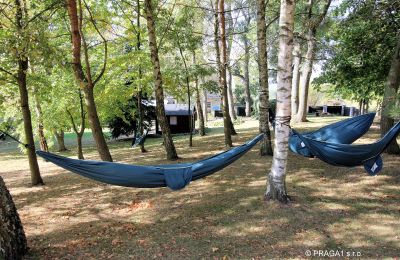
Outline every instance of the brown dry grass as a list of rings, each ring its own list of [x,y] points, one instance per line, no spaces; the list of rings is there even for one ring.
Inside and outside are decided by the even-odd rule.
[[[287,187],[295,202],[287,206],[263,202],[267,174],[272,158],[260,158],[256,147],[231,166],[209,177],[192,183],[182,191],[173,192],[166,188],[152,189],[140,189],[117,187],[106,185],[77,176],[41,160],[40,165],[46,186],[30,188],[26,157],[16,154],[0,154],[1,175],[10,189],[20,214],[31,250],[26,258],[33,259],[66,259],[193,258],[220,258],[225,256],[237,258],[304,257],[307,249],[330,250],[342,250],[361,253],[362,257],[400,256],[400,157],[384,155],[384,170],[376,177],[369,177],[361,167],[351,168],[332,167],[316,159],[308,159],[290,154],[288,168]],[[186,138],[177,139],[178,154],[182,157],[181,161],[193,161],[222,151],[223,134],[212,134],[205,137],[194,137],[194,148],[188,148]],[[121,162],[141,164],[157,164],[166,163],[162,148],[157,141],[148,146],[150,152],[143,155],[137,150],[128,149],[129,143],[113,143],[111,147],[114,158]],[[239,135],[234,138],[235,144],[240,144],[257,133],[257,122],[247,120],[239,129]],[[338,118],[322,118],[317,121],[297,126],[297,128],[310,129],[323,125]],[[379,137],[375,127],[362,141],[370,141]],[[92,149],[86,156],[93,159],[98,158]]]

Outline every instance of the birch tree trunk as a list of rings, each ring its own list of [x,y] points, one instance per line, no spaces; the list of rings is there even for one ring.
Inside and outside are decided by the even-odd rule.
[[[203,111],[201,104],[200,96],[199,85],[198,76],[196,76],[195,79],[195,85],[196,103],[196,107],[197,113],[199,120],[199,132],[200,136],[204,136],[205,134],[205,127]],[[193,64],[196,65],[196,56],[194,51],[193,54]]]
[[[299,102],[299,90],[300,74],[301,54],[301,48],[300,43],[299,41],[295,39],[294,41],[293,60],[293,73],[292,88],[291,99],[292,117],[293,117],[297,114]]]
[[[0,259],[22,259],[28,250],[27,242],[26,238],[17,210],[10,194],[1,176],[0,177]]]
[[[158,54],[158,50],[155,29],[155,24],[153,16],[153,10],[151,4],[151,0],[145,0],[145,14],[147,22],[149,45],[151,54],[151,58],[153,66],[153,74],[155,82],[156,109],[157,117],[159,123],[162,131],[162,135],[164,140],[164,144],[167,155],[167,160],[174,160],[179,159],[173,142],[169,125],[168,121],[165,114],[164,99],[162,76]]]
[[[260,86],[259,91],[259,109],[260,113],[259,124],[259,131],[264,134],[264,138],[262,141],[260,148],[260,156],[273,155],[273,151],[271,141],[271,135],[269,127],[269,97],[268,74],[267,44],[266,41],[266,25],[265,14],[266,4],[265,0],[257,0],[257,34],[258,56],[259,82]]]
[[[390,129],[394,124],[394,119],[387,115],[387,109],[389,104],[394,101],[393,98],[394,94],[398,92],[400,81],[400,32],[397,37],[397,45],[394,52],[387,80],[385,87],[384,95],[382,105],[382,112],[380,126],[381,136],[384,136]],[[393,154],[400,154],[400,149],[396,139],[396,137],[390,144],[385,151],[386,153]]]
[[[95,141],[97,150],[100,156],[103,161],[113,161],[107,145],[99,118],[93,92],[95,85],[101,78],[105,72],[107,59],[107,42],[98,29],[95,22],[94,22],[90,12],[90,19],[97,32],[102,39],[104,44],[104,63],[98,76],[94,80],[92,77],[88,53],[88,48],[82,31],[83,13],[81,1],[79,0],[79,17],[78,15],[77,0],[67,0],[67,9],[69,18],[71,33],[71,37],[73,48],[72,54],[73,56],[72,66],[76,80],[79,82],[80,87],[83,91],[85,95],[85,102],[87,109],[88,117],[94,141]],[[83,48],[86,71],[86,76],[83,70],[81,59],[81,48]]]
[[[233,41],[233,37],[234,27],[231,9],[231,5],[229,4],[227,5],[228,13],[226,14],[228,21],[228,26],[227,33],[228,31],[227,46],[227,60],[228,66],[227,70],[228,76],[228,95],[229,111],[231,119],[232,120],[236,120],[237,118],[235,108],[234,106],[233,85],[232,69],[229,64],[231,59],[230,57]]]
[[[219,83],[221,91],[222,99],[223,104],[222,109],[224,121],[224,127],[225,145],[228,147],[232,147],[232,141],[231,136],[233,125],[230,119],[227,89],[226,74],[227,60],[226,45],[225,22],[224,0],[216,0],[216,15],[215,34],[216,42],[217,60],[217,64],[219,71]],[[219,44],[218,41],[218,32],[220,29]],[[220,44],[221,48],[218,48]],[[219,25],[219,30],[218,29],[218,23]]]
[[[26,57],[26,49],[23,47],[21,51],[16,50],[16,57],[18,61],[18,67],[17,78],[18,86],[20,97],[20,103],[23,119],[25,138],[26,147],[27,151],[29,166],[31,174],[31,181],[32,185],[40,185],[44,184],[40,174],[40,172],[35,151],[35,146],[32,127],[32,123],[31,114],[29,106],[29,99],[27,87],[26,74],[28,70],[28,57]],[[24,19],[23,14],[26,13],[24,10],[25,3],[23,3],[19,0],[15,0],[16,11],[15,22],[17,27],[18,33],[22,38],[24,35],[23,21]]]
[[[244,59],[244,70],[245,96],[245,111],[246,117],[250,117],[251,115],[251,104],[250,85],[249,65],[250,61],[250,50],[249,41],[246,34],[243,35],[244,48],[245,52]]]
[[[271,170],[268,176],[268,180],[267,189],[265,195],[265,199],[277,200],[283,203],[289,202],[289,197],[287,194],[285,182],[288,151],[288,142],[290,130],[291,106],[292,65],[293,35],[295,1],[291,0],[281,0],[279,24],[279,50],[278,54],[277,91],[276,123],[275,132],[275,146]]]

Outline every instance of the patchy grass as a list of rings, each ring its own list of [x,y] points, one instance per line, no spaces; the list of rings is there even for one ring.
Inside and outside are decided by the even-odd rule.
[[[316,159],[308,159],[290,153],[287,180],[288,191],[295,201],[286,206],[275,203],[264,203],[263,196],[266,185],[266,175],[271,165],[271,157],[260,158],[257,146],[248,153],[232,165],[209,177],[192,183],[182,191],[174,192],[166,188],[148,189],[127,188],[106,185],[72,174],[40,159],[41,170],[46,186],[29,188],[29,172],[25,156],[18,154],[0,154],[0,173],[11,191],[22,220],[30,248],[27,259],[65,259],[194,258],[221,258],[226,256],[236,258],[305,257],[306,250],[343,250],[347,252],[359,252],[363,258],[399,257],[400,251],[400,157],[384,155],[384,169],[379,176],[371,177],[366,174],[362,167],[342,168],[330,166]],[[181,136],[175,140],[181,161],[193,161],[223,151],[223,132],[214,129],[207,137],[194,137],[194,147],[187,148],[187,137]],[[114,142],[110,144],[111,152],[116,161],[135,164],[167,164],[160,140],[152,139],[147,146],[149,153],[143,154],[129,148],[129,142]],[[256,121],[249,120],[236,127],[240,135],[234,137],[234,142],[237,146],[255,135],[258,130]],[[312,130],[340,118],[313,118],[310,123],[295,125],[299,130]],[[379,136],[375,126],[360,142],[370,142]],[[98,159],[96,152],[93,148],[85,150],[87,158]],[[63,154],[74,156],[73,151]]]

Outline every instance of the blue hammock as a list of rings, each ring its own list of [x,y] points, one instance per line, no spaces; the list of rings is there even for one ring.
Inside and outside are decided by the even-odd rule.
[[[382,159],[380,155],[387,147],[400,133],[400,121],[395,126],[390,129],[383,138],[376,142],[371,144],[366,144],[356,145],[336,143],[322,141],[313,139],[307,136],[299,134],[294,130],[291,131],[298,137],[311,153],[321,160],[331,165],[347,167],[351,167],[363,165],[369,174],[375,175],[382,169],[383,165]]]
[[[332,143],[346,144],[350,144],[357,140],[367,132],[372,124],[376,113],[370,113],[368,114],[362,115],[337,122],[326,126],[318,130],[313,132],[303,133],[301,135],[310,139]],[[301,140],[299,136],[300,134],[295,131],[291,133],[289,141],[289,147],[291,151],[298,154],[303,156],[312,158],[314,155],[306,145]]]
[[[43,151],[36,151],[37,154],[46,160],[51,162],[65,169],[75,173],[101,182],[119,186],[143,188],[148,188],[163,187],[167,186],[173,190],[178,190],[183,188],[191,182],[189,181],[197,180],[212,174],[220,170],[234,162],[247,152],[263,138],[263,134],[260,134],[250,141],[242,145],[208,158],[192,163],[188,163],[150,166],[132,165],[117,163],[98,161],[72,159]]]

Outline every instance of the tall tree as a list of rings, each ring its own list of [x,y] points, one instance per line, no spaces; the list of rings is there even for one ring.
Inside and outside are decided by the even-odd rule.
[[[138,73],[139,79],[139,84],[137,96],[137,100],[138,102],[137,106],[138,112],[137,110],[138,118],[138,129],[141,136],[145,135],[144,134],[144,129],[143,120],[144,114],[142,108],[142,94],[143,96],[142,89],[142,68],[139,63]],[[136,46],[136,50],[139,51],[141,50],[141,37],[140,26],[141,28],[140,17],[141,11],[140,4],[140,0],[136,0],[136,10],[137,14],[136,21],[136,39],[137,41]],[[144,146],[144,142],[140,142],[140,148],[142,153],[147,152]]]
[[[29,51],[30,36],[29,35],[30,31],[28,26],[33,22],[33,18],[29,19],[28,14],[28,10],[26,10],[27,4],[22,0],[15,0],[15,22],[14,22],[18,46],[13,48],[16,62],[17,64],[17,75],[3,69],[2,71],[12,76],[17,81],[20,98],[20,103],[23,119],[25,138],[25,142],[27,145],[27,151],[29,164],[31,175],[31,181],[32,185],[44,184],[41,177],[35,151],[35,146],[33,134],[31,114],[29,106],[29,99],[27,85],[27,76],[29,65],[29,59],[28,55]]]
[[[264,138],[261,144],[260,153],[262,156],[267,155],[273,155],[271,140],[271,135],[269,125],[269,97],[268,74],[268,65],[267,52],[266,33],[267,29],[266,24],[266,4],[265,0],[257,0],[257,35],[258,57],[259,81],[260,86],[259,89],[259,131],[264,134]]]
[[[244,24],[243,28],[244,32],[241,36],[241,39],[243,43],[244,47],[244,74],[245,96],[245,112],[247,117],[251,117],[251,107],[252,103],[250,91],[250,74],[249,70],[250,64],[250,42],[248,34],[249,33],[248,31],[250,26],[251,20],[251,15],[245,11],[248,10],[244,8],[243,7],[242,12],[244,19]]]
[[[170,129],[168,121],[165,114],[164,100],[163,83],[160,64],[158,55],[157,38],[156,40],[155,24],[152,5],[150,0],[145,0],[145,12],[147,23],[149,43],[150,50],[151,54],[151,58],[153,65],[153,70],[155,90],[156,102],[156,108],[157,118],[159,122],[161,128],[164,141],[164,146],[169,160],[176,160],[178,157],[172,138]]]
[[[290,200],[287,194],[285,181],[287,168],[288,144],[290,130],[291,108],[291,95],[292,73],[292,61],[293,39],[294,15],[295,1],[291,0],[281,0],[279,24],[279,42],[278,61],[277,84],[277,103],[276,110],[275,145],[274,154],[271,169],[268,176],[268,180],[267,189],[265,195],[265,199],[271,199],[286,203]]]
[[[387,109],[389,104],[394,101],[394,98],[398,92],[400,83],[400,31],[397,35],[397,43],[396,47],[394,51],[392,60],[386,83],[385,88],[382,105],[382,111],[380,126],[381,135],[384,136],[390,129],[394,124],[394,119],[388,115]],[[400,150],[399,146],[395,138],[389,145],[386,150],[387,153],[392,154],[399,154]]]
[[[313,65],[315,55],[316,41],[316,35],[318,29],[325,17],[331,4],[331,0],[325,0],[325,2],[322,9],[322,13],[318,14],[313,13],[313,8],[316,0],[308,0],[306,8],[307,17],[305,21],[306,32],[305,36],[307,43],[307,49],[302,67],[300,86],[299,99],[299,105],[297,113],[293,121],[300,122],[305,122],[308,110],[308,106],[307,104],[309,88]]]
[[[229,113],[229,108],[228,99],[226,75],[227,69],[227,49],[225,27],[225,17],[224,0],[216,0],[216,18],[215,33],[215,38],[218,39],[216,45],[217,53],[217,63],[219,71],[219,86],[221,90],[223,104],[222,109],[224,121],[224,127],[225,145],[228,147],[232,147],[232,143],[231,134],[232,134],[231,129],[233,125]]]
[[[204,136],[205,134],[205,123],[203,109],[201,103],[199,86],[199,82],[198,75],[195,75],[195,80],[194,78],[195,84],[196,103],[196,109],[199,120],[199,132],[200,136]],[[193,63],[196,67],[197,64],[195,51],[193,51]]]
[[[233,44],[234,28],[233,18],[231,5],[228,5],[228,11],[226,15],[228,22],[227,35],[228,33],[227,42],[227,58],[229,66],[227,66],[228,80],[227,89],[228,87],[228,95],[229,111],[231,119],[232,120],[236,120],[237,118],[235,110],[235,107],[233,93],[233,79],[232,68],[230,64],[231,58],[231,52]]]
[[[89,15],[88,19],[101,39],[104,47],[104,57],[103,64],[96,78],[92,76],[91,65],[89,59],[89,51],[83,30],[83,21],[87,21],[83,16],[83,11],[82,0],[78,0],[79,5],[79,9],[78,9],[76,0],[66,0],[71,33],[72,47],[72,57],[73,55],[72,65],[75,77],[85,95],[85,101],[87,109],[89,122],[98,152],[102,160],[107,161],[113,161],[107,145],[99,118],[94,97],[94,88],[95,86],[103,76],[106,69],[108,52],[107,41],[102,34],[99,29],[88,5],[84,1],[85,8]],[[86,73],[85,73],[82,65],[81,56],[82,49],[86,69]]]

